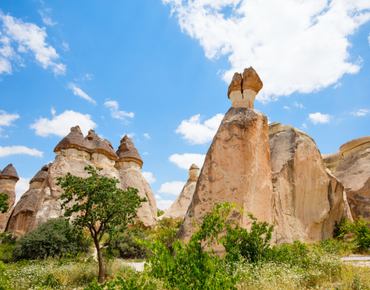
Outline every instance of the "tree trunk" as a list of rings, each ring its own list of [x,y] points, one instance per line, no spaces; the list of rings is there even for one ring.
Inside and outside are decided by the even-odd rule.
[[[102,252],[99,243],[100,242],[96,239],[94,239],[94,242],[97,250],[98,260],[99,268],[98,281],[99,283],[103,283],[105,274],[105,271],[103,261]]]

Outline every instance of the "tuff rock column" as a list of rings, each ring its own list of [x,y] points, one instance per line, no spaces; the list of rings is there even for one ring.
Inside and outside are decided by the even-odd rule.
[[[0,170],[0,193],[4,193],[8,195],[8,199],[6,201],[8,204],[8,210],[4,214],[0,213],[0,231],[1,233],[5,231],[6,227],[7,224],[12,212],[16,197],[15,190],[15,186],[17,182],[19,179],[18,175],[15,169],[12,164],[7,165],[2,172]]]
[[[272,222],[271,205],[272,191],[268,121],[265,115],[253,109],[255,97],[262,87],[262,82],[254,69],[251,67],[244,70],[243,75],[236,73],[233,78],[228,91],[228,95],[232,102],[232,106],[224,117],[207,153],[204,164],[197,183],[195,192],[183,223],[178,233],[178,237],[187,243],[195,229],[192,225],[193,220],[200,224],[204,216],[210,212],[215,202],[222,203],[228,201],[242,207],[247,212],[251,212],[261,221]],[[232,213],[229,218],[239,223],[243,227],[247,228],[251,222],[247,214]],[[222,252],[222,248],[214,248]]]
[[[143,162],[132,140],[128,136],[124,136],[116,153],[118,157],[115,167],[118,171],[120,183],[116,185],[125,190],[129,187],[132,187],[138,189],[139,193],[138,193],[141,198],[146,198],[148,202],[143,202],[141,208],[139,208],[136,221],[142,221],[144,227],[153,229],[156,227],[157,219],[157,208],[155,198],[149,185],[141,173]]]
[[[195,191],[196,185],[199,175],[199,167],[193,163],[189,170],[189,177],[181,192],[174,202],[170,207],[165,213],[162,218],[183,219],[185,216],[192,199],[193,195]]]

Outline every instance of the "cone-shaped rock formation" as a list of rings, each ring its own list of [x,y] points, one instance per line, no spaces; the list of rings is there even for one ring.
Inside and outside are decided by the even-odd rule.
[[[193,198],[177,237],[188,242],[194,230],[193,220],[200,223],[205,215],[210,212],[215,202],[221,203],[228,201],[242,207],[247,212],[251,212],[261,221],[272,222],[271,204],[272,198],[272,190],[268,123],[267,117],[253,108],[254,98],[263,84],[252,67],[245,71],[245,78],[242,82],[247,84],[243,92],[231,89],[230,98],[233,104],[222,121],[219,128],[207,153],[203,167],[198,180]],[[247,214],[234,214],[229,217],[238,222],[243,227],[247,227],[251,224]],[[215,247],[216,251],[223,249]]]
[[[6,230],[6,226],[13,210],[14,205],[16,198],[15,190],[15,186],[17,182],[19,179],[18,175],[15,169],[12,164],[10,164],[4,168],[3,171],[0,171],[0,193],[4,193],[8,195],[8,199],[6,201],[8,204],[8,210],[4,213],[0,213],[0,233],[4,232]]]
[[[138,211],[138,215],[137,220],[142,221],[145,228],[155,228],[157,220],[157,209],[154,195],[153,194],[149,185],[139,170],[142,168],[143,162],[132,140],[128,136],[124,136],[121,141],[119,148],[116,153],[119,156],[115,166],[118,172],[120,182],[118,186],[125,190],[129,187],[138,188],[140,197],[147,199],[147,202],[142,203],[142,207]]]
[[[199,167],[194,164],[189,168],[189,177],[181,192],[172,205],[168,208],[163,216],[163,218],[183,219],[185,216],[191,202],[193,195],[195,191],[196,185],[199,175]]]
[[[148,198],[148,202],[144,203],[139,210],[137,219],[143,221],[144,226],[150,228],[155,227],[157,218],[155,199],[150,187],[140,172],[141,167],[143,163],[131,139],[127,143],[131,144],[127,146],[132,152],[135,151],[134,158],[128,161],[123,157],[118,158],[110,142],[102,139],[91,129],[85,139],[78,125],[74,126],[66,137],[61,140],[54,150],[56,156],[55,161],[48,166],[44,166],[31,180],[29,189],[22,197],[18,203],[11,218],[7,229],[20,234],[28,232],[49,219],[63,216],[60,197],[63,191],[57,184],[57,177],[64,177],[69,171],[72,175],[85,178],[90,175],[83,169],[89,165],[102,168],[101,174],[111,178],[115,177],[121,181],[116,185],[126,190],[127,186],[138,188],[140,196]],[[120,149],[117,152],[121,154],[126,143],[121,141]]]

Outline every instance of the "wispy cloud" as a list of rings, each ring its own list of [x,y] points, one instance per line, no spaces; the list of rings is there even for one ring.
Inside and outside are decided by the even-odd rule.
[[[95,105],[97,104],[96,101],[89,96],[84,92],[75,84],[70,82],[69,84],[68,82],[68,86],[67,88],[72,90],[74,95],[76,95],[94,104]]]
[[[18,46],[18,52],[22,53],[31,52],[34,56],[39,65],[41,65],[44,69],[51,68],[51,69],[55,75],[64,74],[66,70],[66,65],[55,62],[59,57],[59,55],[53,47],[45,41],[47,35],[44,28],[39,27],[33,23],[23,21],[9,15],[4,15],[0,10],[0,22],[2,22],[2,28],[0,32],[9,40],[9,47],[12,43],[16,46]],[[12,73],[12,66],[11,61],[15,59],[20,60],[21,58],[19,55],[15,54],[12,48],[12,54],[7,56],[0,57],[0,73]],[[22,61],[21,65],[23,65]]]
[[[151,139],[150,135],[148,133],[144,133],[143,136],[148,139]]]
[[[356,112],[352,112],[351,114],[355,116],[364,116],[370,113],[370,110],[368,109],[361,109]]]
[[[57,22],[53,22],[51,18],[51,17],[48,16],[44,13],[48,13],[45,11],[45,12],[41,10],[38,10],[38,12],[40,15],[44,24],[49,26],[53,26],[57,24]]]
[[[104,102],[104,106],[110,109],[111,113],[111,116],[114,118],[119,119],[126,122],[127,123],[126,117],[127,118],[132,118],[134,117],[134,113],[132,112],[129,113],[124,111],[119,111],[119,105],[117,101],[109,101],[111,100]]]
[[[290,110],[290,107],[286,106],[284,106],[284,109],[289,110]]]
[[[297,102],[294,102],[293,104],[294,106],[302,109],[305,108],[303,105]]]

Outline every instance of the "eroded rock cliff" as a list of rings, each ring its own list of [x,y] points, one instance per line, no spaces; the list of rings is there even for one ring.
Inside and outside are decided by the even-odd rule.
[[[279,123],[272,123],[270,129],[271,170],[274,194],[273,203],[275,227],[274,241],[276,244],[291,243],[295,241],[312,242],[329,238],[333,236],[335,221],[339,221],[343,215],[348,217],[349,212],[343,185],[326,169],[315,141],[305,133],[288,125],[284,126]]]

